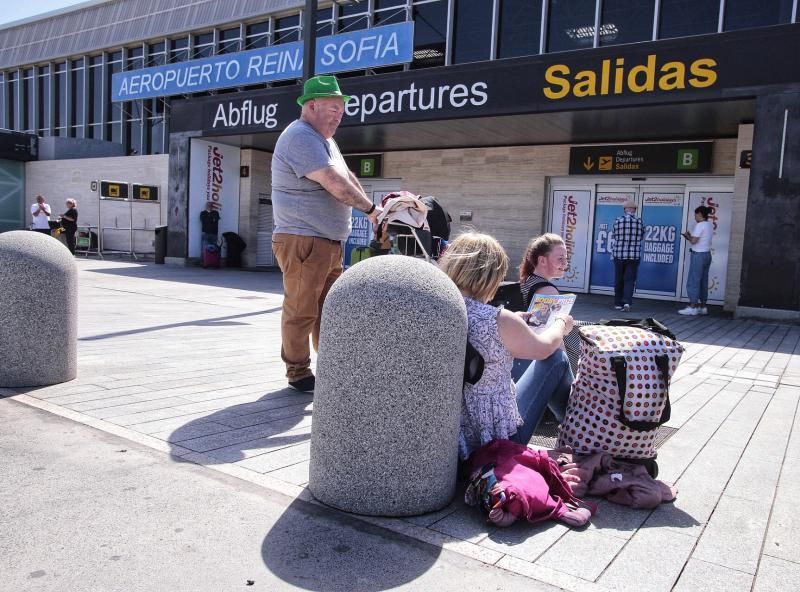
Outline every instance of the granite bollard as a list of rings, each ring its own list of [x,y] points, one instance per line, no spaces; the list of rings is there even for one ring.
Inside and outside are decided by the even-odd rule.
[[[460,292],[447,276],[432,264],[398,254],[365,259],[343,274],[334,284],[323,307],[312,425],[309,489],[319,501],[347,512],[369,515],[398,516],[416,515],[441,509],[451,501],[455,491],[458,456],[458,438],[467,332],[466,309]]]
[[[78,295],[77,270],[74,259],[67,248],[57,240],[37,232],[25,231],[13,231],[0,234],[0,333],[4,360],[0,364],[0,387],[22,387],[51,385],[75,379],[77,372],[77,299]]]

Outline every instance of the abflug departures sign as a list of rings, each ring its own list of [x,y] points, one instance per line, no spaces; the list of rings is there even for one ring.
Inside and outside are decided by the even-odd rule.
[[[343,91],[353,97],[347,105],[343,125],[377,124],[629,106],[637,106],[754,96],[753,87],[797,83],[800,79],[800,23],[763,29],[623,46],[437,68],[359,78],[350,78],[342,82]],[[297,117],[299,110],[295,102],[300,89],[286,87],[231,95],[178,101],[173,104],[172,131],[202,131],[206,134],[252,133],[281,130]]]

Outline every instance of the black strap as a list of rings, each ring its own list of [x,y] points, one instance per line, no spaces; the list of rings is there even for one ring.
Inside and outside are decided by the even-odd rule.
[[[610,358],[611,366],[616,376],[619,394],[620,412],[617,418],[624,425],[631,429],[638,431],[652,431],[668,421],[671,415],[671,407],[669,399],[669,357],[665,354],[656,354],[655,362],[661,373],[665,388],[665,406],[659,419],[654,421],[630,420],[626,417],[625,400],[627,388],[627,362],[624,356],[614,356]]]
[[[472,345],[469,341],[467,341],[465,361],[464,372],[464,382],[473,385],[477,383],[481,379],[484,369],[485,362],[483,357]]]

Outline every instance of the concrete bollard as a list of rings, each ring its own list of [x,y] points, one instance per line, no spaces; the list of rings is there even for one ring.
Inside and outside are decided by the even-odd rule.
[[[435,266],[410,257],[389,255],[366,259],[346,272],[332,287],[323,308],[312,426],[309,489],[319,501],[342,510],[367,515],[399,516],[416,515],[441,509],[452,500],[456,486],[458,437],[467,331],[466,309],[461,294],[448,277]]]
[[[0,387],[22,387],[51,385],[75,379],[77,372],[77,270],[74,259],[66,247],[53,238],[32,231],[13,231],[0,234],[0,340],[4,358],[0,364]]]

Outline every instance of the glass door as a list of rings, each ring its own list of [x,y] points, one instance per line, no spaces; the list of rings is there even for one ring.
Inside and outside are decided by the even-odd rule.
[[[594,212],[594,226],[592,238],[591,266],[590,277],[590,291],[594,293],[613,293],[614,287],[614,266],[610,247],[612,238],[612,230],[615,219],[623,214],[623,205],[625,201],[630,200],[638,203],[639,191],[638,185],[597,185]]]

